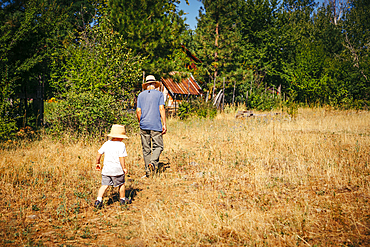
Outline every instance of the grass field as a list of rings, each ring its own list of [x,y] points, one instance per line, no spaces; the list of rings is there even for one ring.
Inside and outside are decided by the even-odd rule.
[[[1,188],[0,213],[0,246],[227,246],[370,246],[370,112],[338,111],[323,108],[311,109],[300,108],[297,117],[293,119],[284,114],[236,119],[235,112],[229,110],[213,119],[192,119],[185,121],[168,119],[168,132],[164,137],[165,149],[161,156],[162,168],[160,173],[149,179],[143,179],[144,169],[139,134],[131,133],[127,142],[129,173],[126,195],[133,197],[133,203],[127,207],[119,206],[117,190],[108,189],[104,199],[104,207],[98,211],[92,206],[101,181],[101,174],[94,170],[95,156],[103,141],[80,140],[74,141],[68,137],[58,140],[45,136],[42,140],[3,144],[0,159]]]

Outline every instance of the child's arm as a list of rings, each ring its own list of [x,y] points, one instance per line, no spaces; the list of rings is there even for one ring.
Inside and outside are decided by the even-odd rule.
[[[102,156],[102,154],[98,153],[96,159],[96,168],[95,169],[97,170],[101,170],[100,160]]]
[[[127,174],[128,171],[125,166],[125,158],[123,157],[119,157],[119,160],[122,168],[125,174]]]

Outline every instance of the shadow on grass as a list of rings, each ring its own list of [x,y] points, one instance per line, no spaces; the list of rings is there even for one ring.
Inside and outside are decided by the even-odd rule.
[[[126,186],[125,197],[130,198],[131,198],[132,202],[134,202],[136,195],[143,189],[138,189],[127,187]],[[110,205],[116,202],[120,201],[120,196],[118,192],[115,192],[109,199],[106,205]]]
[[[158,174],[162,173],[166,171],[166,169],[170,168],[170,162],[168,161],[166,162],[159,162],[158,164],[158,168],[156,172]]]

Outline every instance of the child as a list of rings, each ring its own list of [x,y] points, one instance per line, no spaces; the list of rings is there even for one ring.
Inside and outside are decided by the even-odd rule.
[[[125,175],[128,171],[125,165],[125,158],[127,155],[125,144],[121,142],[124,138],[128,138],[125,131],[125,126],[119,125],[113,125],[110,132],[107,136],[113,138],[103,144],[101,148],[98,150],[98,154],[96,158],[96,170],[101,170],[100,160],[103,154],[105,154],[104,165],[102,171],[102,185],[99,190],[97,198],[94,205],[96,208],[100,208],[102,205],[102,198],[106,189],[110,186],[119,187],[120,200],[121,206],[132,202],[131,200],[125,197]]]

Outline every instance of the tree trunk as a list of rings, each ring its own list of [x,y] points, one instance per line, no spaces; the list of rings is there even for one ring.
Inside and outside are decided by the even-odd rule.
[[[233,98],[232,103],[234,107],[235,93],[236,81],[235,79],[234,84],[233,94]]]
[[[217,66],[218,56],[217,50],[218,46],[219,32],[219,23],[217,23],[216,26],[215,33],[216,31],[215,44],[215,53],[214,57],[216,66],[215,69],[214,74],[214,78],[213,95],[213,99],[215,96],[215,88],[216,80],[218,72]]]

